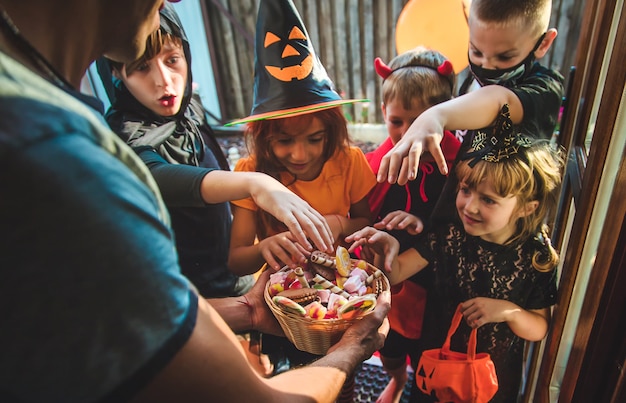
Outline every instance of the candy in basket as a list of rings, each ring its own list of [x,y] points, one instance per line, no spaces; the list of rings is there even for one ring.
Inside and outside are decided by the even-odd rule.
[[[380,270],[362,260],[351,259],[346,249],[339,246],[336,257],[317,251],[313,252],[306,266],[293,269],[285,267],[272,275],[266,286],[265,299],[289,340],[299,349],[314,354],[322,355],[335,343],[340,339],[345,330],[357,320],[374,309],[377,297],[383,290],[389,290],[388,280]]]

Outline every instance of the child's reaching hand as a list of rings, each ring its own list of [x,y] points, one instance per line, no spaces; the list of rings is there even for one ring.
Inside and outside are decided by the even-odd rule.
[[[433,158],[442,174],[446,175],[448,171],[447,163],[440,145],[445,129],[445,123],[442,116],[432,107],[424,112],[416,118],[407,131],[388,153],[382,158],[377,177],[378,182],[388,181],[390,183],[406,184],[408,180],[414,180],[417,176],[419,162],[423,153],[428,152]]]
[[[413,214],[401,210],[397,210],[388,214],[380,221],[372,226],[377,229],[390,231],[393,230],[405,230],[412,235],[416,235],[422,232],[424,226],[422,220]]]
[[[353,244],[349,247],[349,252],[353,252],[358,246],[362,247],[365,254],[371,254],[372,251],[378,256],[374,264],[378,267],[381,267],[382,257],[384,261],[383,267],[386,272],[391,272],[393,261],[397,258],[399,251],[399,242],[392,236],[386,232],[378,230],[372,227],[364,227],[364,228],[350,235],[345,238],[346,242]]]
[[[306,263],[306,256],[311,252],[307,252],[305,248],[299,244],[291,232],[287,231],[264,239],[257,244],[261,254],[269,266],[276,270],[280,270],[283,265],[288,265],[291,269]]]
[[[333,239],[331,231],[326,221],[310,204],[288,189],[277,180],[265,174],[257,173],[255,180],[251,182],[250,194],[257,206],[271,214],[286,225],[298,241],[309,250],[313,248],[310,243],[309,238],[318,249],[325,252],[331,252]],[[245,175],[252,175],[248,171]]]

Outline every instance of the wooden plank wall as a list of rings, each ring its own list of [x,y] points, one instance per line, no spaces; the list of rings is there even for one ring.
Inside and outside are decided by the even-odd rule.
[[[380,110],[380,90],[381,80],[374,71],[373,61],[378,55],[386,62],[396,55],[394,33],[397,19],[408,0],[293,0],[301,15],[319,57],[343,98],[368,98],[370,103],[359,103],[344,107],[347,120],[358,123],[382,123],[382,116]],[[207,34],[214,63],[214,71],[224,122],[246,116],[250,113],[253,94],[254,47],[253,42],[259,0],[203,0],[203,10],[207,24]],[[580,14],[585,0],[553,0],[552,27],[557,27],[559,34],[553,47],[543,62],[560,71],[567,77],[569,68],[575,59],[576,45],[580,28]]]
[[[586,0],[553,0],[551,22],[550,27],[556,28],[558,32],[557,37],[549,52],[541,62],[551,67],[559,71],[563,74],[567,83],[570,67],[575,63],[579,36],[581,30],[582,14]]]

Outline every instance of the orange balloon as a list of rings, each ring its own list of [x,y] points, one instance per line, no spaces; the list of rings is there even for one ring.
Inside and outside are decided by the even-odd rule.
[[[411,0],[405,5],[398,18],[395,35],[397,52],[399,54],[419,46],[424,46],[440,52],[450,60],[456,73],[462,71],[468,64],[469,31],[466,17],[466,13],[469,9],[469,0]]]

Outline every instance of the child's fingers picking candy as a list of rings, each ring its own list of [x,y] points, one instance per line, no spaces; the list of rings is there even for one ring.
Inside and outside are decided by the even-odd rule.
[[[367,239],[372,234],[377,231],[375,228],[367,226],[349,235],[345,238],[346,242],[350,243],[355,242],[353,243],[363,244]],[[353,250],[352,245],[349,251]]]

